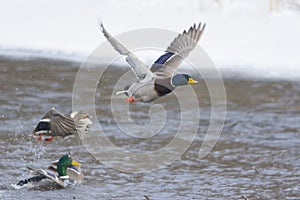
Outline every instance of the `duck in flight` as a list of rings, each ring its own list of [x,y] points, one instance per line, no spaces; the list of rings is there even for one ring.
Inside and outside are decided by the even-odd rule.
[[[58,136],[64,138],[75,135],[76,134],[83,136],[88,133],[89,129],[92,124],[88,114],[87,113],[79,112],[72,112],[70,116],[66,116],[57,111],[56,109],[52,108],[52,109],[48,111],[45,115],[39,122],[33,132],[33,135],[38,136],[38,141],[42,141],[43,137],[47,137],[44,141],[50,142],[56,137]]]
[[[189,74],[175,74],[175,72],[182,62],[196,46],[205,28],[205,24],[195,24],[186,31],[178,35],[171,43],[163,55],[158,58],[152,65],[150,69],[130,51],[122,44],[113,37],[104,27],[102,23],[100,25],[101,30],[106,38],[116,51],[122,55],[126,56],[126,60],[130,66],[136,77],[137,81],[130,85],[125,87],[123,91],[118,91],[117,94],[124,94],[128,97],[127,102],[151,102],[158,98],[166,95],[170,93],[178,86],[198,83]]]

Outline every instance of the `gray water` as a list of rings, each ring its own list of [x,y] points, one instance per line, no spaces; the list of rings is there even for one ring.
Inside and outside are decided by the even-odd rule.
[[[85,148],[81,141],[76,138],[72,138],[64,140],[56,139],[51,143],[36,142],[36,138],[32,137],[32,131],[39,120],[50,108],[54,107],[63,113],[70,113],[72,108],[72,93],[75,77],[80,64],[70,62],[39,59],[27,60],[17,60],[5,58],[0,58],[0,81],[1,87],[0,102],[0,116],[1,120],[0,133],[1,158],[0,167],[1,172],[0,199],[147,199],[217,199],[300,199],[300,193],[300,90],[300,83],[291,81],[275,80],[224,78],[227,98],[227,115],[222,135],[213,149],[205,158],[199,159],[198,153],[210,120],[210,97],[204,82],[193,86],[197,92],[200,100],[201,116],[197,135],[189,149],[177,160],[167,166],[155,171],[142,173],[127,173],[116,170],[95,159]],[[110,105],[110,97],[113,88],[110,81],[103,81],[97,90],[96,101],[97,120],[102,124],[110,140],[120,147],[128,150],[132,149],[138,151],[150,151],[165,146],[174,136],[174,124],[178,123],[176,116],[180,115],[177,104],[172,102],[173,95],[166,96],[155,102],[162,104],[171,114],[164,128],[165,133],[157,135],[150,140],[133,138],[123,134],[111,118]],[[81,163],[85,178],[82,184],[55,190],[15,190],[9,185],[29,176],[25,166],[41,168],[69,151],[75,159]],[[136,119],[137,123],[146,123],[150,121],[144,111],[147,111],[147,105],[141,104],[130,105],[132,117]],[[109,80],[115,80],[129,69],[116,67],[110,69]],[[178,88],[179,92],[184,92],[183,88]]]

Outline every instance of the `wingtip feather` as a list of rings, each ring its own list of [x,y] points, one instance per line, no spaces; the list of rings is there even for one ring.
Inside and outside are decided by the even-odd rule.
[[[104,29],[102,21],[99,20],[98,22],[98,26],[101,32],[103,32]]]

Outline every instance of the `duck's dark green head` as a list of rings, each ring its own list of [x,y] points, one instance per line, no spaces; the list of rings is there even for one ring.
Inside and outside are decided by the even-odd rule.
[[[59,160],[57,164],[57,169],[59,176],[67,176],[67,175],[66,171],[68,167],[75,166],[80,166],[81,164],[71,158],[71,156],[67,154],[67,155],[62,156]]]
[[[177,86],[185,85],[190,84],[194,84],[199,82],[197,81],[195,81],[190,75],[184,74],[177,74],[173,76],[171,80],[172,85],[176,87]]]

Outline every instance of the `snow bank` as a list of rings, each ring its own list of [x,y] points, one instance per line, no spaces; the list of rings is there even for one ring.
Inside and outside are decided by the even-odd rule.
[[[99,30],[97,22],[100,17],[113,35],[141,28],[160,28],[180,32],[195,22],[203,21],[207,23],[207,27],[200,44],[220,69],[229,69],[251,74],[263,75],[269,77],[300,77],[300,58],[299,54],[300,38],[300,14],[296,11],[282,11],[273,13],[269,13],[268,1],[236,0],[220,0],[221,4],[210,1],[191,0],[179,1],[167,0],[163,1],[155,0],[126,0],[122,1],[112,0],[54,0],[50,1],[28,0],[2,0],[0,8],[0,54],[5,55],[25,56],[35,55],[56,57],[67,57],[78,60],[83,59],[105,40]],[[152,57],[147,59],[156,60]]]

